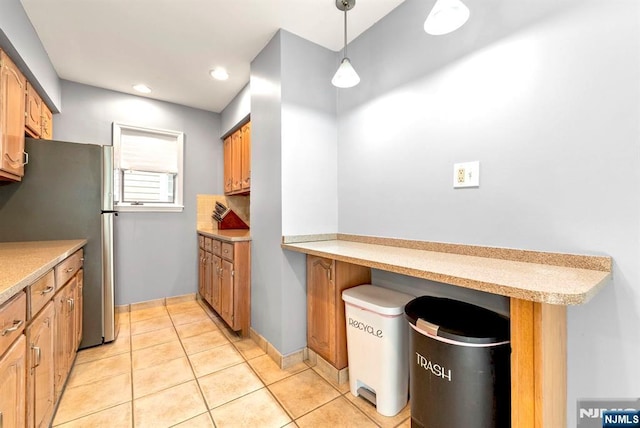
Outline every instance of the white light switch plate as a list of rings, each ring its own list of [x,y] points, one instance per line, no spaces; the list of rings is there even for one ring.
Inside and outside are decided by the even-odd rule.
[[[479,161],[475,161],[473,162],[458,163],[454,164],[453,175],[453,188],[479,187]]]

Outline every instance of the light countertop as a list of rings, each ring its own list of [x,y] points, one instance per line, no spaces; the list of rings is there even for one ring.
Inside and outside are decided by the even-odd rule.
[[[338,234],[319,236],[315,241],[313,236],[299,237],[283,237],[282,248],[289,250],[444,283],[530,301],[561,305],[584,304],[607,283],[611,275],[611,257],[536,252],[532,251],[403,240]]]
[[[0,304],[5,302],[46,273],[66,258],[85,245],[87,241],[83,239],[81,240],[41,241],[17,242],[0,242]]]
[[[234,242],[251,241],[250,229],[235,229],[219,230],[212,227],[201,227],[203,226],[197,228],[197,232],[206,236],[217,239],[230,242]]]

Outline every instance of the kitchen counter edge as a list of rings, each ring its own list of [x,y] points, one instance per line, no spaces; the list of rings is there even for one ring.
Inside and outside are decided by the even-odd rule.
[[[250,234],[250,230],[236,229],[220,230],[209,228],[198,228],[197,233],[211,238],[218,239],[223,241],[232,242],[236,242],[251,241],[252,239]]]
[[[555,253],[542,253],[524,250],[495,249],[491,247],[474,247],[457,244],[454,252],[443,244],[418,241],[406,241],[383,238],[328,234],[315,236],[283,237],[282,248],[288,250],[332,259],[420,278],[524,300],[559,305],[577,305],[587,303],[611,278],[611,258],[604,256],[586,256]],[[550,281],[547,274],[571,277],[574,287],[564,287],[561,279]],[[502,268],[509,273],[507,281],[503,276]],[[469,249],[478,254],[469,254]]]
[[[87,244],[87,240],[83,239],[77,240],[32,241],[20,242],[0,242],[0,269],[3,273],[0,283],[0,306],[55,267],[59,263]]]

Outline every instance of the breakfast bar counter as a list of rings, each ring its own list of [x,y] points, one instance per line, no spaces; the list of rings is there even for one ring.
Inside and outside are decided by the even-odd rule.
[[[553,253],[524,250],[340,234],[288,236],[282,238],[282,249],[339,261],[506,296],[510,298],[511,377],[511,426],[521,428],[566,427],[566,391],[567,353],[566,312],[567,305],[585,304],[611,280],[612,259],[606,256]]]

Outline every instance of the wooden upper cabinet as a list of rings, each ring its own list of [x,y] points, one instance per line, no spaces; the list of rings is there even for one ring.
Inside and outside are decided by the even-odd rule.
[[[251,178],[251,137],[250,133],[251,127],[249,122],[248,122],[229,135],[223,140],[224,148],[224,190],[225,194],[248,194],[250,191]]]
[[[232,182],[233,178],[232,175],[232,136],[230,135],[223,140],[224,162],[224,193],[228,194],[232,192]]]
[[[40,138],[50,140],[53,138],[53,122],[52,113],[45,103],[43,101],[42,106],[42,114],[41,133]]]
[[[241,158],[242,140],[242,136],[241,132],[236,131],[232,136],[232,160],[231,164],[232,174],[232,192],[238,192],[242,189],[241,182]]]
[[[250,123],[246,123],[241,129],[242,136],[241,151],[241,187],[243,191],[250,191],[251,163],[251,127]]]
[[[24,173],[24,167],[26,160],[24,151],[25,115],[25,102],[26,80],[18,68],[4,52],[0,50],[0,170],[0,179],[16,181],[20,181]]]
[[[25,131],[31,136],[37,138],[41,136],[42,126],[42,109],[43,103],[41,98],[31,84],[27,81],[26,99]]]
[[[27,81],[26,97],[25,130],[26,134],[34,138],[52,139],[52,114],[50,110],[32,85]]]

